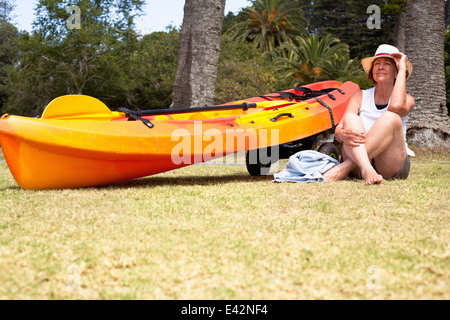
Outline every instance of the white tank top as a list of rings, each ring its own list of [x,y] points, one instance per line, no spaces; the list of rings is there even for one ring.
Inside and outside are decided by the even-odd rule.
[[[386,108],[380,110],[379,111],[375,105],[374,97],[375,87],[366,90],[362,90],[362,102],[360,110],[359,115],[364,125],[366,133],[370,130],[373,125],[380,116],[387,111],[390,102],[390,99]],[[407,154],[411,156],[415,155],[413,151],[409,149],[406,140],[406,123],[409,117],[407,116],[401,118],[402,122],[402,126],[404,135]]]

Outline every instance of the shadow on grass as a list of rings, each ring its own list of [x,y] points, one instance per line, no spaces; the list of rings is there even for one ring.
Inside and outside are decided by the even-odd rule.
[[[150,177],[142,178],[95,187],[95,189],[116,189],[140,187],[176,186],[188,186],[195,185],[206,186],[231,183],[240,182],[247,182],[270,181],[274,178],[271,175],[255,177],[248,174],[233,174],[231,175],[205,176],[199,175],[200,176],[155,177]]]
[[[82,188],[75,188],[72,190],[82,190],[93,189],[97,190],[106,189],[115,189],[151,187],[168,186],[190,186],[194,185],[201,186],[206,186],[239,182],[246,182],[271,181],[274,176],[265,176],[255,177],[248,174],[234,174],[230,175],[206,176],[199,175],[197,176],[157,177],[147,177],[104,185]],[[17,185],[0,188],[0,191],[12,190],[17,191],[24,190]],[[52,191],[61,190],[63,189],[48,189],[47,191]],[[44,191],[46,190],[29,190],[32,191]]]
[[[22,188],[17,185],[13,186],[11,186],[0,188],[0,191],[12,190],[17,191],[23,190]]]

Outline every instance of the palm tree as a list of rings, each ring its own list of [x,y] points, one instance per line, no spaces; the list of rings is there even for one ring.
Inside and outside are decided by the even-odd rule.
[[[236,40],[253,42],[255,48],[259,48],[264,52],[273,50],[282,43],[290,40],[299,35],[306,35],[306,31],[305,27],[306,23],[303,12],[296,4],[288,0],[254,0],[251,7],[244,8],[238,17],[236,24],[228,31],[233,35]]]
[[[284,72],[285,77],[292,77],[292,85],[300,85],[328,79],[334,79],[337,75],[341,77],[350,72],[355,72],[355,62],[348,59],[349,49],[347,45],[342,43],[338,39],[328,35],[321,38],[316,34],[307,38],[297,37],[294,43],[286,43],[282,45],[273,52],[268,54],[273,58],[275,66],[278,71]]]
[[[350,59],[349,54],[336,54],[328,60],[324,62],[324,72],[327,78],[337,80],[342,82],[350,80],[354,80],[359,77],[360,78],[366,78],[365,74],[358,59]]]
[[[450,148],[450,121],[447,114],[446,103],[444,55],[444,35],[445,5],[444,1],[428,0],[408,0],[406,6],[406,52],[415,69],[407,83],[407,89],[415,99],[416,104],[410,115],[407,132],[409,141],[414,144],[431,147],[442,146]]]

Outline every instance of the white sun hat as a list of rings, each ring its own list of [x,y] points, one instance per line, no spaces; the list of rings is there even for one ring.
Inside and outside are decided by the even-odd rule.
[[[395,47],[391,45],[385,44],[383,44],[378,47],[374,56],[372,57],[366,58],[361,60],[361,63],[366,74],[368,74],[371,70],[373,65],[373,61],[378,58],[383,57],[389,58],[393,59],[392,54],[395,53],[399,53],[400,51]],[[410,78],[408,77],[412,74],[413,68],[411,62],[407,61],[406,63],[407,73],[406,78]]]

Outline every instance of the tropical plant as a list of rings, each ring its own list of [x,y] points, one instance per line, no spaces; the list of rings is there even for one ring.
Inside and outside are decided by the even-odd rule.
[[[347,77],[352,77],[358,75],[357,62],[349,59],[349,49],[347,45],[340,42],[340,40],[329,35],[322,37],[316,34],[307,38],[297,37],[294,43],[285,43],[274,51],[267,54],[273,58],[276,70],[283,73],[287,77],[292,79],[291,85],[301,85],[318,81],[330,79],[341,79]]]
[[[361,67],[360,61],[357,59],[350,59],[349,54],[344,54],[340,55],[336,54],[330,58],[330,60],[325,61],[323,71],[330,79],[334,79],[340,81],[344,81],[357,78],[361,76],[365,78],[366,76]]]
[[[308,24],[308,31],[312,34],[318,33],[322,36],[328,34],[340,39],[343,42],[349,45],[351,57],[363,58],[372,55],[380,43],[395,43],[394,30],[397,30],[397,18],[404,10],[405,4],[405,0],[329,0],[298,0],[298,6],[304,11]],[[370,5],[376,5],[381,9],[380,24],[380,29],[369,29],[367,25],[367,20],[370,14],[366,12]]]
[[[251,7],[244,8],[236,19],[236,23],[231,27],[229,32],[233,35],[235,40],[252,42],[255,48],[258,48],[264,52],[273,50],[284,42],[289,42],[297,36],[303,36],[307,34],[305,27],[306,23],[302,10],[297,6],[295,2],[286,0],[254,0]]]

